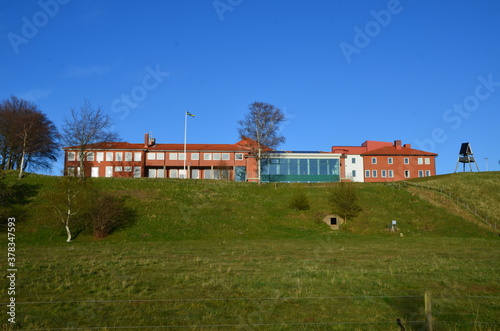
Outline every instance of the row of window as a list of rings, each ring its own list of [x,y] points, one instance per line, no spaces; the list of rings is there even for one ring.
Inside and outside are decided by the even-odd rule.
[[[141,161],[142,153],[140,152],[88,152],[86,155],[86,161],[105,161]],[[168,154],[169,160],[185,160],[185,153],[178,153],[150,152],[146,154],[148,160],[165,160],[165,154]],[[220,160],[225,161],[231,159],[231,153],[203,153],[203,160]],[[68,161],[79,161],[80,157],[79,153],[70,151],[68,154]],[[200,153],[190,153],[190,160],[200,160]],[[235,153],[235,160],[243,160],[243,153]]]
[[[229,169],[207,169],[203,170],[197,169],[191,169],[190,178],[195,179],[205,178],[203,179],[229,179],[230,173]],[[148,169],[148,178],[166,178],[168,175],[168,178],[185,178],[186,174],[183,169],[172,169],[168,170],[160,169]]]
[[[380,170],[380,174],[382,178],[394,178],[394,171],[392,170]],[[377,178],[378,176],[378,170],[365,170],[365,178]],[[427,177],[431,176],[431,171],[429,170],[418,170],[418,177],[424,177],[424,175]],[[411,174],[410,170],[404,170],[404,177],[406,178],[410,178]],[[356,177],[356,172],[354,169],[352,172],[352,177]]]
[[[423,158],[424,157],[420,157],[418,158],[417,159],[417,163],[420,165],[424,164],[429,165],[430,163],[430,159],[429,157]],[[371,158],[371,163],[373,164],[377,164],[378,161],[376,156]],[[394,161],[392,157],[388,157],[387,160],[387,164],[393,164]],[[404,159],[404,164],[410,164],[410,158],[406,157]],[[352,162],[353,164],[356,163],[356,159],[354,158],[352,158]]]

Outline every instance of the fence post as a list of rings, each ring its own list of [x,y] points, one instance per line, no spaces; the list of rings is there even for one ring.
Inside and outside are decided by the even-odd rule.
[[[432,331],[433,329],[432,315],[431,302],[431,292],[429,291],[425,291],[424,297],[425,313],[425,318],[427,329],[428,331]]]

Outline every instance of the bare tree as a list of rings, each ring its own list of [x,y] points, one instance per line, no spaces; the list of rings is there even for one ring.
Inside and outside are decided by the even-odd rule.
[[[84,160],[89,150],[98,149],[104,149],[107,142],[112,142],[118,139],[117,134],[111,131],[112,125],[112,121],[109,116],[104,113],[100,107],[94,108],[87,99],[84,103],[78,110],[72,109],[70,116],[65,118],[62,130],[62,139],[66,147],[74,147],[78,154],[80,165],[80,175],[81,179],[85,178]]]
[[[19,169],[19,179],[27,167],[50,169],[51,163],[57,160],[57,155],[59,135],[55,126],[38,108],[36,105],[28,101],[11,96],[11,98],[3,101],[0,105],[0,156],[1,160],[0,169]]]
[[[280,144],[285,142],[285,137],[280,134],[279,129],[279,125],[285,121],[285,116],[282,111],[282,110],[270,104],[262,102],[255,102],[249,105],[249,112],[245,116],[243,120],[237,121],[240,127],[238,129],[241,139],[249,138],[256,142],[247,146],[256,157],[257,167],[257,174],[260,183],[261,175],[261,166],[260,162],[263,157],[263,152],[277,148]]]

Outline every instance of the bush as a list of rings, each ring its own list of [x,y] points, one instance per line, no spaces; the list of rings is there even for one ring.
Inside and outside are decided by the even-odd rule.
[[[104,193],[97,197],[89,211],[89,217],[93,231],[94,236],[98,238],[104,238],[117,228],[125,226],[133,222],[135,213],[125,205],[125,198],[120,198],[108,193]]]
[[[329,203],[331,207],[332,212],[339,215],[343,217],[346,222],[348,218],[353,218],[357,216],[362,210],[362,209],[358,201],[358,196],[353,184],[346,184],[342,182],[340,184],[330,191],[329,198]]]
[[[290,203],[290,208],[298,210],[307,210],[311,207],[310,206],[309,200],[307,196],[304,191],[299,191],[293,195],[291,200]]]

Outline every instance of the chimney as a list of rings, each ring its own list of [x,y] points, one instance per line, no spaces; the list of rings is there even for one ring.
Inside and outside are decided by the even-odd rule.
[[[404,144],[404,147],[410,149],[411,149],[411,144]]]
[[[395,145],[396,149],[401,149],[402,147],[402,141],[400,140],[395,140],[394,143],[394,147]]]
[[[149,133],[146,133],[144,137],[144,146],[145,148],[149,147]]]

